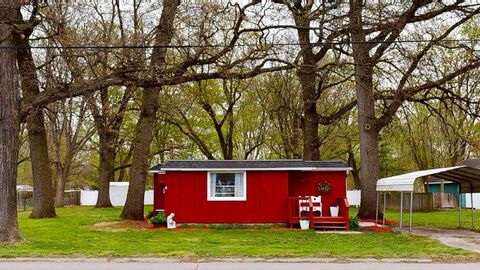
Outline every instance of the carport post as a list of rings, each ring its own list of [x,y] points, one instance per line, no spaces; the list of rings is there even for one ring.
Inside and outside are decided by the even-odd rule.
[[[410,208],[409,223],[409,232],[412,232],[412,217],[413,201],[413,190],[410,195]]]
[[[475,215],[473,203],[473,192],[470,193],[471,197],[470,195],[471,199],[470,197],[471,201],[471,213],[472,225],[472,229],[476,228],[475,227],[475,223],[474,218]]]
[[[383,209],[383,221],[382,223],[384,227],[385,224],[385,220],[386,212],[385,214],[386,210],[386,192],[384,192],[384,200],[383,204],[384,202]]]
[[[403,192],[400,192],[400,231],[402,231],[403,219]]]
[[[376,211],[375,222],[375,226],[377,226],[378,220],[379,202],[379,198],[380,194],[377,190],[376,203]]]
[[[461,192],[459,191],[458,201],[459,205],[459,226],[461,229],[462,215],[462,211],[461,213],[462,209],[461,211],[462,205],[461,196]]]

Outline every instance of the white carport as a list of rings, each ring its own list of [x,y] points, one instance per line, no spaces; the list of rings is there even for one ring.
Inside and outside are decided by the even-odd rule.
[[[459,225],[461,225],[461,212],[460,193],[469,193],[480,192],[480,169],[464,166],[451,167],[434,169],[417,171],[395,176],[379,179],[376,188],[377,193],[376,216],[376,220],[378,220],[379,208],[379,202],[380,194],[383,193],[384,197],[383,213],[385,213],[386,208],[386,192],[400,192],[400,230],[402,230],[403,214],[403,197],[404,193],[410,193],[410,199],[409,231],[412,231],[412,211],[414,191],[416,186],[423,185],[430,180],[425,178],[429,176],[434,176],[438,178],[457,183],[459,186]],[[472,228],[475,228],[474,219],[473,196],[471,196],[472,204]],[[383,216],[383,224],[385,224],[385,214]]]

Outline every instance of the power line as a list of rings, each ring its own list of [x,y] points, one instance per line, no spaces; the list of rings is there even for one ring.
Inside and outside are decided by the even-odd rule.
[[[334,45],[372,44],[385,44],[422,43],[426,43],[433,42],[430,40],[397,40],[393,41],[363,41],[359,42],[347,41],[319,42],[313,42],[309,44],[299,43],[276,43],[254,44],[236,44],[232,45],[224,44],[198,45],[174,45],[176,44],[168,45],[68,45],[64,46],[50,45],[33,45],[28,47],[26,46],[0,46],[0,49],[25,49],[29,48],[34,49],[98,49],[102,50],[129,49],[142,49],[165,48],[208,48],[248,47],[263,46],[297,46],[308,45],[314,47]],[[464,42],[480,43],[480,39],[448,39],[437,41],[437,43]]]

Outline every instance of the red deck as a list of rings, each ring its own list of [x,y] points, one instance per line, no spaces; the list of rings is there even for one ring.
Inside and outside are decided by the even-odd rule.
[[[339,216],[335,217],[330,216],[326,216],[318,211],[314,211],[315,207],[320,207],[322,204],[313,202],[310,196],[300,196],[298,197],[290,197],[288,206],[289,218],[289,226],[292,227],[300,223],[300,219],[303,218],[309,219],[310,223],[310,229],[331,230],[349,230],[348,202],[346,198],[338,198],[339,212]],[[301,208],[306,210],[300,211]]]

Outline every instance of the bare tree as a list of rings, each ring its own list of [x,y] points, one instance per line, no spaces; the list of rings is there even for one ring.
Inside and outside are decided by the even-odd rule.
[[[143,219],[144,209],[143,210],[144,198],[144,193],[146,181],[150,146],[152,141],[153,129],[158,108],[158,98],[161,90],[161,86],[156,86],[143,89],[141,112],[135,134],[134,146],[132,160],[132,164],[130,176],[130,182],[125,206],[121,214],[121,218],[139,220]],[[167,50],[165,46],[169,45],[174,33],[174,22],[178,7],[180,4],[180,0],[164,0],[162,12],[158,26],[156,30],[155,41],[156,46],[153,50],[152,54],[151,65],[156,69],[161,70],[165,63]]]
[[[53,161],[56,172],[56,186],[55,207],[64,207],[64,190],[69,177],[75,165],[75,159],[93,134],[93,127],[84,125],[87,119],[87,113],[86,98],[73,98],[63,102],[59,102],[52,104],[48,107],[47,115],[49,120],[49,126],[52,148],[54,153],[53,157]]]
[[[88,99],[89,107],[92,113],[99,137],[99,154],[100,158],[99,165],[98,197],[96,207],[112,207],[109,194],[109,183],[115,179],[115,166],[116,154],[119,143],[119,132],[127,107],[128,102],[131,98],[132,88],[125,88],[120,96],[120,100],[117,101],[113,98],[120,95],[118,93],[113,93],[114,90],[104,89],[99,92],[100,103],[93,97]]]
[[[294,72],[289,71],[268,74],[265,78],[262,92],[259,103],[265,107],[264,110],[268,111],[269,116],[272,127],[271,126],[268,142],[270,149],[278,156],[282,158],[293,159],[302,159],[302,141],[303,136],[302,129],[302,116],[303,106],[301,96],[301,87]]]
[[[303,160],[318,160],[320,156],[320,150],[319,125],[329,125],[341,118],[356,105],[355,99],[338,105],[338,111],[323,115],[318,112],[317,107],[321,97],[328,89],[349,79],[349,75],[339,78],[332,76],[334,69],[341,68],[342,62],[341,54],[332,53],[339,49],[332,45],[333,41],[344,39],[349,31],[344,22],[346,15],[338,12],[335,0],[331,3],[327,1],[299,0],[292,1],[286,0],[276,0],[272,2],[285,5],[289,10],[294,21],[294,25],[281,26],[296,29],[300,50],[297,57],[300,61],[296,68],[298,78],[301,88],[301,95],[303,106],[302,126],[303,136]]]
[[[0,243],[18,241],[21,237],[18,229],[17,218],[16,195],[17,159],[19,143],[19,134],[20,118],[18,109],[19,103],[18,73],[16,59],[16,50],[12,48],[15,46],[12,23],[13,22],[21,23],[16,10],[19,3],[14,0],[0,0],[0,46],[6,48],[0,48],[0,75],[0,113],[0,148],[3,152],[0,156]]]
[[[358,123],[360,140],[361,172],[361,186],[362,194],[361,205],[358,216],[362,218],[375,218],[376,183],[380,176],[379,143],[379,134],[383,127],[389,124],[404,101],[412,99],[416,95],[423,93],[428,90],[442,85],[455,77],[480,66],[480,61],[474,57],[449,72],[434,79],[430,76],[424,76],[431,79],[423,81],[416,80],[424,59],[430,57],[433,50],[438,45],[454,31],[477,14],[480,10],[462,5],[463,1],[456,1],[450,4],[434,3],[430,1],[413,1],[408,3],[388,4],[384,3],[364,5],[364,1],[358,0],[350,0],[349,18],[355,74],[355,87],[358,104]],[[375,68],[381,69],[381,63],[391,52],[394,45],[408,25],[417,24],[439,18],[448,13],[453,14],[454,10],[456,14],[456,22],[437,32],[427,43],[416,50],[408,49],[409,53],[396,51],[397,55],[406,56],[406,63],[404,67],[399,68],[399,64],[392,64],[396,70],[401,70],[398,81],[390,82],[395,84],[395,89],[390,92],[389,102],[384,105],[379,116],[376,107],[376,100],[379,96],[374,82]],[[392,7],[387,5],[398,5],[402,7]],[[460,52],[466,48],[458,48]],[[386,76],[393,77],[391,73]]]
[[[31,161],[34,191],[34,208],[29,218],[47,218],[56,216],[53,198],[52,178],[51,175],[46,131],[43,112],[43,108],[37,108],[30,113],[26,118]],[[36,96],[40,93],[40,90],[36,67],[32,54],[29,42],[29,38],[32,31],[24,31],[25,38],[19,38],[17,44],[25,49],[18,50],[17,55],[24,101],[28,103],[33,101]]]

